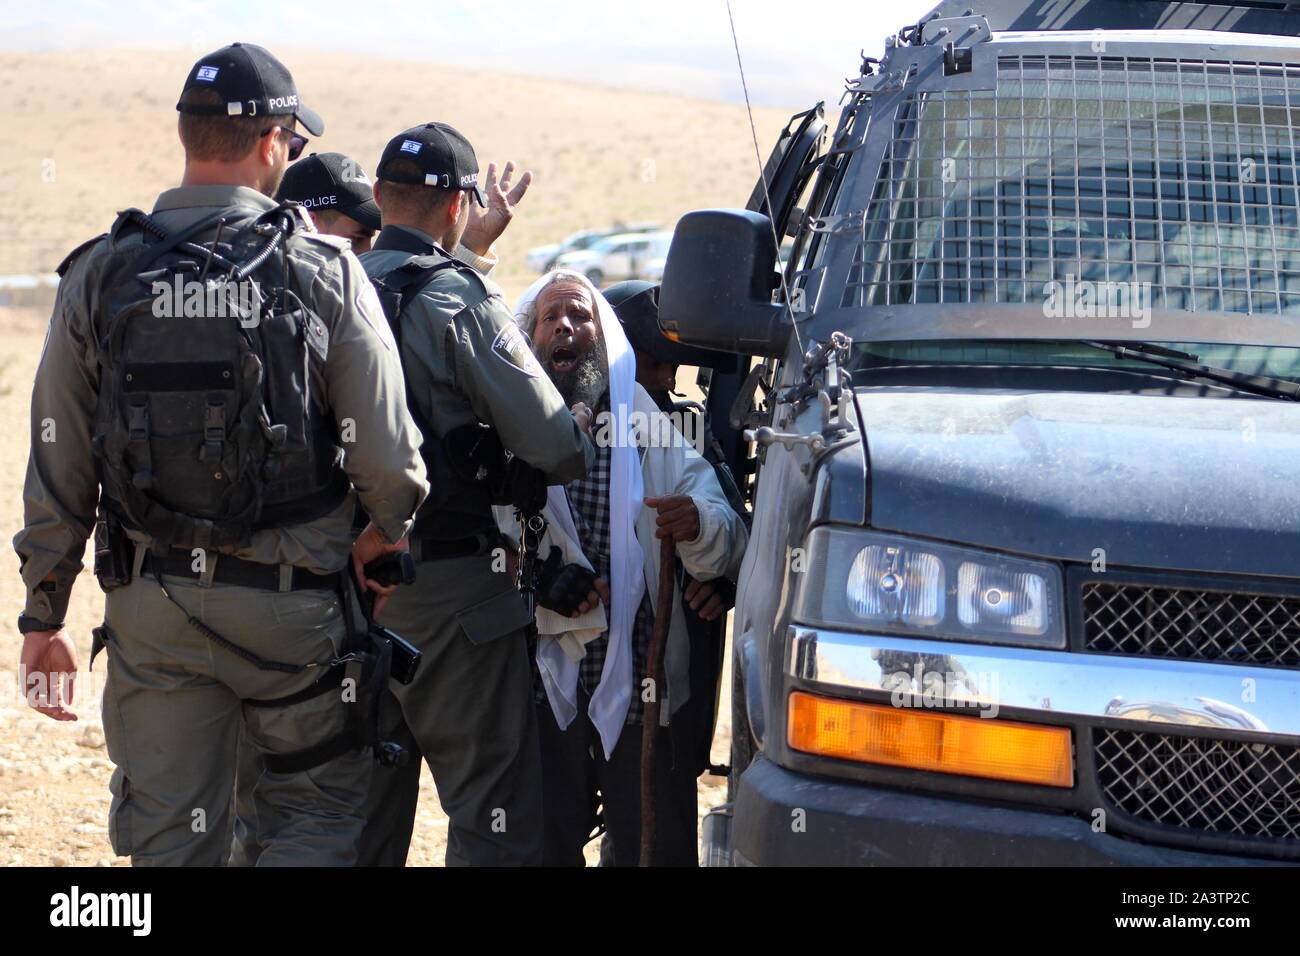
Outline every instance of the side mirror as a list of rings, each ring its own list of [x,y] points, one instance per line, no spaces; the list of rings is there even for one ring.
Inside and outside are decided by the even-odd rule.
[[[678,223],[670,246],[659,296],[659,326],[669,338],[686,344],[741,354],[781,358],[785,355],[791,329],[784,306],[772,304],[772,292],[777,287],[776,256],[770,219],[756,212],[744,210],[703,210],[687,214]]]

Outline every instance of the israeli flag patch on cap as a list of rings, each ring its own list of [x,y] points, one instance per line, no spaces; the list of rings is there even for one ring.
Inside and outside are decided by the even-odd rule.
[[[414,154],[419,152],[423,144],[417,141],[409,140],[405,140],[400,147],[400,151]]]
[[[215,81],[218,75],[219,68],[214,66],[200,66],[196,74],[196,80],[201,81],[210,82]]]

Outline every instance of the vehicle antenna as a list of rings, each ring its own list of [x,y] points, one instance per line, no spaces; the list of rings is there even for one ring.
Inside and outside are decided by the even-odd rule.
[[[726,5],[742,86],[760,178],[763,188],[777,261],[780,266],[780,241],[773,218],[774,214],[766,174],[762,160],[739,47],[730,0],[727,0]],[[800,333],[791,304],[791,297],[784,268],[779,270],[785,309],[789,317],[800,355],[804,354]]]

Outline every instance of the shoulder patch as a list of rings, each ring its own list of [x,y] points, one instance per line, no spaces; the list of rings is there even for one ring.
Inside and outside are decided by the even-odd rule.
[[[492,353],[507,364],[531,378],[539,377],[542,373],[542,369],[533,352],[527,339],[519,328],[512,323],[502,327],[493,341],[491,348]]]
[[[108,237],[109,233],[104,233],[83,242],[73,249],[58,265],[55,270],[56,274],[61,278],[65,275],[68,270],[77,257],[102,240]]]

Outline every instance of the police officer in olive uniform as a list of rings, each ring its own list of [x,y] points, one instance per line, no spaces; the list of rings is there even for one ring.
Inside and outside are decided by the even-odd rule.
[[[415,584],[397,589],[380,620],[420,647],[424,658],[413,684],[392,687],[398,704],[386,736],[406,743],[428,760],[449,825],[446,860],[449,865],[529,864],[542,862],[541,771],[525,630],[531,618],[507,568],[491,505],[513,497],[500,489],[505,451],[514,456],[504,474],[513,479],[537,469],[537,484],[563,483],[584,475],[595,456],[589,437],[590,410],[578,405],[571,413],[535,359],[496,285],[448,254],[463,233],[472,201],[484,205],[474,150],[462,135],[445,124],[431,123],[402,132],[386,146],[377,171],[375,193],[385,223],[372,251],[361,257],[395,323],[413,414],[424,435],[423,452],[434,489],[417,517],[410,547],[418,562]],[[400,865],[405,861],[414,822],[419,781],[418,763],[404,768],[376,770],[360,852],[361,864]]]
[[[32,444],[24,492],[25,526],[15,539],[26,593],[22,663],[31,703],[55,719],[76,719],[57,692],[60,676],[76,669],[75,647],[61,629],[87,538],[95,525],[96,572],[109,597],[92,654],[107,651],[104,730],[114,769],[109,831],[113,848],[139,865],[220,865],[229,851],[231,793],[240,724],[268,765],[256,782],[257,799],[271,809],[259,865],[354,864],[374,757],[352,737],[357,704],[340,692],[351,634],[340,600],[343,568],[399,549],[428,487],[395,347],[371,284],[344,240],[314,233],[301,210],[280,208],[271,199],[287,164],[306,144],[294,123],[319,136],[323,122],[301,103],[289,70],[260,46],[233,44],[200,59],[190,71],[177,110],[187,165],[181,187],[164,191],[148,216],[136,209],[120,215],[111,232],[80,247],[60,266],[61,282],[32,394]],[[372,522],[355,542],[352,527],[357,498]]]
[[[303,206],[319,232],[338,236],[349,240],[353,253],[360,255],[369,250],[381,224],[380,211],[374,202],[370,180],[355,160],[339,152],[312,153],[289,166],[275,198],[282,201],[293,201]]]

